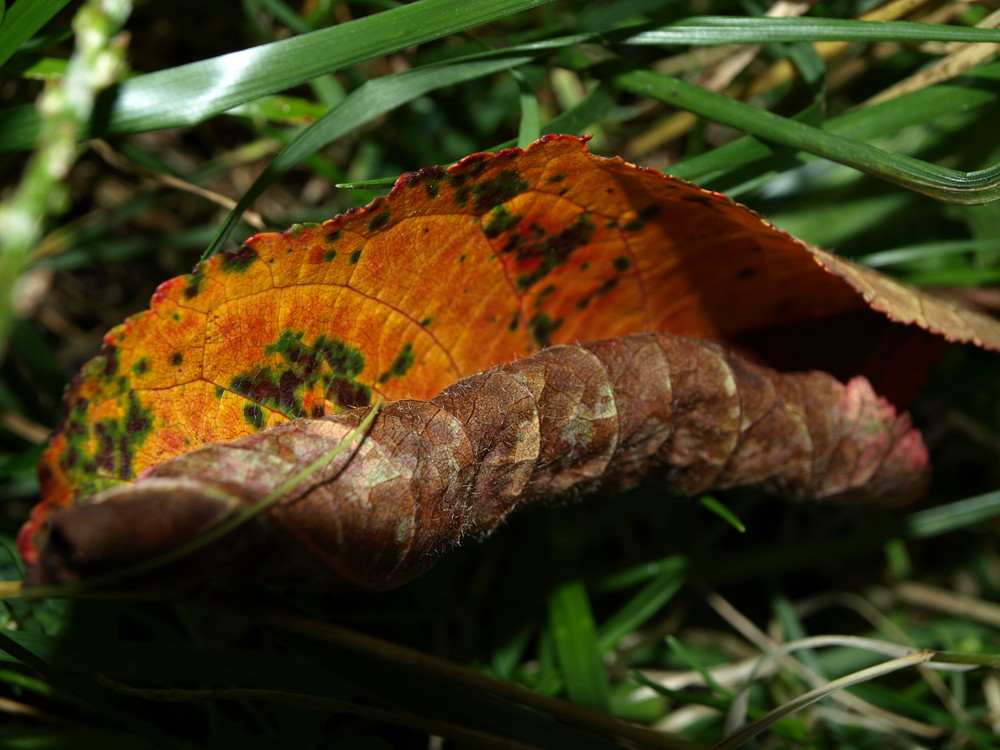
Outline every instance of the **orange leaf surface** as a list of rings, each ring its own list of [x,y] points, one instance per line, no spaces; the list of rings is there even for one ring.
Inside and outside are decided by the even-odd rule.
[[[590,154],[582,138],[549,135],[526,149],[470,156],[450,168],[432,167],[402,176],[387,197],[324,223],[251,238],[238,253],[218,255],[159,287],[150,308],[107,334],[104,348],[71,383],[65,398],[65,418],[40,463],[43,501],[21,538],[28,540],[49,511],[137,478],[155,466],[206,444],[230,441],[300,417],[318,417],[369,403],[373,397],[429,399],[462,376],[525,356],[545,346],[655,331],[733,342],[773,326],[876,309],[901,322],[916,324],[948,338],[1000,349],[1000,328],[990,318],[904,287],[792,238],[727,197],[631,164]]]

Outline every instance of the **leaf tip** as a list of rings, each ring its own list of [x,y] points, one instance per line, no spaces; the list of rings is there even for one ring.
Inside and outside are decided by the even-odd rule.
[[[30,534],[33,556],[24,558],[28,568],[27,582],[32,586],[58,585],[113,574],[116,579],[154,566],[160,558],[195,540],[228,516],[241,504],[239,498],[226,488],[183,478],[161,480],[150,478],[137,485],[126,485],[108,490],[86,505],[50,509],[23,528],[22,535]]]

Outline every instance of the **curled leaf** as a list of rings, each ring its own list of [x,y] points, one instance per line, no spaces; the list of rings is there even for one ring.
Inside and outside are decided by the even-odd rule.
[[[285,493],[260,517],[206,554],[224,555],[225,565],[191,561],[185,581],[254,579],[291,585],[393,587],[424,571],[465,537],[489,533],[514,509],[602,488],[622,488],[653,472],[662,475],[675,491],[687,494],[740,485],[756,485],[787,497],[852,499],[895,504],[911,499],[924,483],[927,455],[918,433],[860,377],[844,385],[822,372],[783,374],[746,361],[713,344],[660,333],[646,333],[574,346],[553,346],[529,357],[463,378],[429,401],[399,400],[382,408],[364,441]],[[155,467],[133,484],[106,490],[87,505],[53,511],[31,577],[34,583],[66,582],[127,566],[189,543],[244,507],[256,504],[290,475],[340,443],[368,412],[362,408],[319,419],[298,419],[229,443],[203,447]]]
[[[391,402],[352,461],[345,454],[323,471],[323,481],[290,496],[240,534],[245,566],[282,581],[347,581],[380,588],[411,577],[466,533],[486,533],[516,505],[634,482],[644,472],[661,470],[677,491],[690,492],[749,483],[795,497],[843,496],[899,502],[921,485],[926,456],[918,436],[872,388],[902,404],[913,392],[937,341],[965,341],[1000,350],[1000,324],[988,316],[915,290],[795,239],[729,198],[650,170],[590,154],[583,138],[548,135],[526,149],[473,155],[450,167],[430,167],[400,177],[389,196],[326,222],[252,237],[237,254],[220,254],[158,287],[150,308],[107,333],[102,351],[70,382],[62,421],[39,464],[43,498],[18,537],[19,550],[37,580],[65,580],[180,545],[265,493],[343,437],[377,395]],[[256,558],[265,538],[285,557]],[[761,365],[833,374],[782,375]],[[691,339],[715,339],[724,350]]]

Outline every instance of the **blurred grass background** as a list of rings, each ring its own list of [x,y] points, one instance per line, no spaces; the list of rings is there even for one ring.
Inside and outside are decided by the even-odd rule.
[[[425,0],[421,3],[249,0],[213,3],[17,0],[0,23],[1,329],[8,340],[0,369],[0,572],[9,581],[22,575],[12,538],[38,496],[33,467],[48,432],[58,421],[62,386],[122,318],[145,307],[157,283],[189,270],[208,248],[227,248],[256,231],[323,219],[372,199],[375,190],[338,190],[334,184],[384,178],[552,132],[592,133],[591,150],[663,169],[731,194],[794,234],[918,284],[947,288],[995,310],[1000,261],[1000,205],[996,198],[1000,65],[994,58],[994,3],[858,2],[779,3],[635,0]],[[11,748],[280,747],[709,747],[726,736],[725,714],[749,673],[746,662],[779,643],[812,634],[851,634],[951,651],[996,654],[999,649],[1000,384],[996,354],[955,346],[912,409],[930,444],[937,473],[928,499],[907,514],[783,505],[742,492],[720,498],[747,527],[743,534],[699,502],[668,499],[654,483],[626,495],[518,517],[486,544],[466,546],[421,580],[396,592],[304,597],[267,591],[215,592],[202,602],[6,601],[0,610],[0,745]],[[855,687],[852,696],[811,706],[755,741],[762,748],[992,748],[1000,725],[1000,682],[995,671],[931,674],[911,669]],[[784,663],[753,678],[748,715],[757,716],[814,686],[798,667]],[[829,132],[850,138],[844,160],[863,160],[878,147],[876,170],[905,181],[915,158],[920,179],[943,201],[814,155],[830,153]],[[800,653],[801,663],[829,679],[883,659],[853,647]],[[904,26],[838,30],[824,21],[871,15],[939,25],[921,38]],[[575,703],[567,709],[480,682],[479,674]],[[702,15],[762,18],[752,31],[705,21],[675,22]],[[603,718],[608,713],[684,739],[630,730]],[[362,632],[418,651],[428,662],[366,640]],[[777,15],[814,19],[798,28],[766,20]]]

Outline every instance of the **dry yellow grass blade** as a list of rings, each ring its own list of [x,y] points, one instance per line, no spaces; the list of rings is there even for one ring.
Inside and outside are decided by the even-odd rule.
[[[23,586],[23,581],[0,581],[0,601],[8,599],[15,599],[20,597]]]
[[[787,60],[781,60],[774,63],[749,86],[747,93],[747,99],[760,95],[794,79],[798,74],[793,65]],[[892,0],[867,13],[860,15],[858,20],[871,21],[887,21],[898,20],[927,4],[927,0]],[[826,61],[833,60],[848,51],[856,43],[850,42],[818,42],[813,45],[819,55]]]
[[[915,582],[902,582],[895,587],[894,591],[903,600],[923,607],[977,621],[993,627],[1000,628],[1000,605],[984,601],[980,599]]]
[[[982,684],[986,700],[990,712],[991,730],[1000,737],[1000,676],[994,673],[985,676]]]
[[[94,139],[89,143],[95,152],[110,166],[170,188],[181,190],[196,195],[220,206],[228,211],[236,207],[238,201],[216,191],[208,189],[178,177],[165,173],[157,172],[137,164],[122,154],[107,142],[99,139]],[[266,225],[262,217],[257,212],[247,209],[243,214],[243,219],[255,229],[263,230]]]
[[[713,750],[736,750],[746,742],[778,721],[828,696],[835,696],[844,688],[863,683],[894,671],[927,663],[933,658],[933,652],[929,650],[921,650],[853,673],[829,682],[794,699],[774,709],[759,719],[748,724],[713,747]],[[944,732],[943,728],[934,727],[932,737],[940,736]]]
[[[726,622],[765,653],[757,663],[762,666],[776,660],[818,690],[828,683],[825,677],[814,672],[799,660],[790,655],[790,651],[798,647],[776,641],[762,631],[727,601],[716,592],[706,592],[705,600]],[[880,708],[850,693],[833,691],[832,700],[850,710],[878,722],[885,728],[900,729],[913,735],[928,738],[939,736],[939,728]],[[745,687],[732,706],[734,710],[730,718],[745,714]],[[842,640],[851,640],[850,636],[841,636]],[[892,644],[885,643],[889,649]]]
[[[865,101],[864,106],[875,104],[951,79],[993,57],[1000,49],[1000,44],[972,43],[964,43],[957,46],[950,54]],[[1000,10],[994,12],[977,24],[977,28],[994,28],[1000,25]]]
[[[49,428],[28,419],[17,413],[5,411],[0,411],[0,424],[16,435],[35,445],[41,445],[46,441],[51,432]]]

